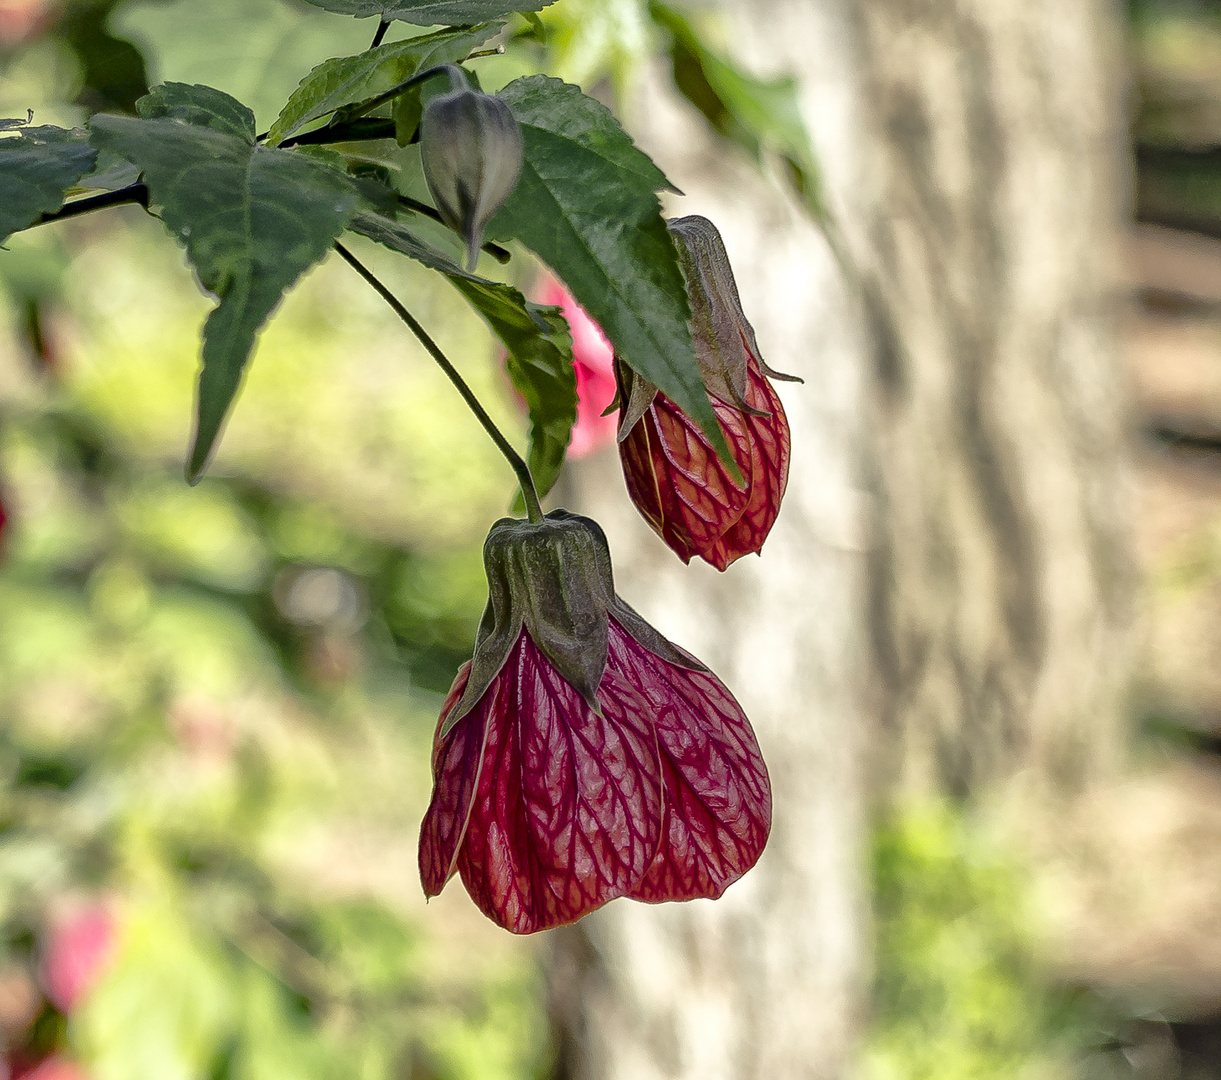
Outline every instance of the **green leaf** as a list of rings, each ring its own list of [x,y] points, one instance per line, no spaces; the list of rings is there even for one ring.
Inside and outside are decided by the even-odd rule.
[[[44,213],[54,213],[62,207],[65,195],[79,178],[93,169],[98,153],[88,142],[83,131],[42,126],[24,127],[16,134],[0,136],[0,244],[12,234],[32,224]]]
[[[493,282],[464,271],[447,256],[420,240],[405,224],[362,209],[354,215],[349,228],[443,273],[484,319],[508,351],[507,370],[516,388],[526,400],[531,426],[528,463],[540,496],[547,494],[557,479],[577,416],[577,392],[570,330],[559,308],[528,302],[520,291],[506,284]]]
[[[511,380],[526,402],[531,427],[528,463],[540,497],[547,495],[558,478],[577,417],[577,390],[570,329],[560,309],[527,301],[520,292],[508,286],[460,278],[450,280],[483,317],[508,350],[506,365]]]
[[[619,359],[656,385],[705,430],[722,457],[731,460],[696,363],[689,322],[690,312],[685,285],[655,192],[668,185],[665,177],[645,154],[636,148],[609,110],[571,85],[543,76],[532,76],[512,82],[499,93],[522,126],[524,161],[518,186],[489,226],[489,235],[520,240],[552,268],[611,341]]]
[[[269,143],[278,144],[306,124],[338,109],[376,97],[430,66],[459,61],[500,31],[504,23],[492,22],[465,29],[450,29],[380,46],[357,55],[330,59],[314,68],[294,91],[269,132]]]
[[[101,111],[131,113],[137,100],[149,92],[147,66],[140,50],[132,42],[112,34],[111,15],[117,4],[112,0],[100,2],[66,4],[61,8],[53,32],[72,52],[81,82],[76,103],[87,107],[91,113]]]
[[[460,26],[482,22],[515,12],[537,11],[551,4],[555,0],[404,0],[307,0],[312,4],[330,11],[359,18],[376,16],[386,21],[399,20],[422,26]]]
[[[116,190],[133,185],[139,180],[139,168],[128,161],[108,151],[98,153],[94,168],[79,179],[68,192],[71,196],[89,191],[106,190]]]
[[[187,474],[193,482],[201,474],[239,385],[257,333],[289,285],[325,255],[357,206],[358,192],[348,177],[324,162],[297,153],[254,145],[252,129],[246,138],[231,123],[242,111],[239,103],[207,88],[189,88],[180,84],[158,100],[173,99],[178,113],[146,119],[99,115],[90,122],[96,146],[111,150],[141,167],[152,200],[170,231],[184,244],[202,287],[220,300],[205,324],[196,431]],[[189,123],[175,116],[196,118]]]
[[[671,58],[674,80],[680,91],[697,107],[716,131],[745,149],[757,162],[764,150],[778,155],[787,165],[791,179],[816,221],[826,221],[826,211],[822,196],[819,167],[800,111],[796,78],[789,76],[765,80],[746,74],[706,45],[686,16],[658,0],[651,0],[649,9],[653,19],[672,34]]]
[[[146,119],[169,118],[227,133],[250,143],[255,141],[255,118],[252,110],[227,94],[211,87],[174,82],[169,82],[158,86],[136,103],[137,114]]]
[[[142,44],[159,79],[217,87],[253,108],[262,132],[267,129],[306,71],[330,57],[347,55],[367,48],[371,30],[357,20],[336,20],[322,10],[287,0],[124,0],[116,5],[107,0],[110,11],[109,23],[114,32]]]

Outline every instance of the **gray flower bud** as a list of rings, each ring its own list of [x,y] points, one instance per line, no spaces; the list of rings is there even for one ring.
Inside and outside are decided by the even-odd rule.
[[[519,176],[524,152],[520,127],[506,104],[494,97],[465,87],[432,98],[424,108],[420,126],[420,144],[424,175],[443,222],[465,239],[469,269],[474,269],[487,223],[513,191]]]

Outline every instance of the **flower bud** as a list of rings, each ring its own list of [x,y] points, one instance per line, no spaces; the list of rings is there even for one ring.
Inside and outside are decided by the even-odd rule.
[[[622,409],[619,432],[621,460],[630,497],[650,525],[685,562],[698,555],[721,571],[743,554],[759,552],[777,516],[787,480],[790,446],[788,423],[781,404],[767,377],[801,381],[771,370],[761,358],[753,329],[744,314],[720,232],[707,218],[692,216],[668,222],[687,286],[696,358],[715,413],[741,476],[740,481],[720,459],[700,427],[657,388],[620,363],[618,369]]]
[[[423,109],[420,126],[420,149],[425,178],[443,222],[465,239],[469,270],[475,267],[485,226],[515,188],[522,166],[523,146],[520,128],[507,105],[497,98],[463,86],[432,98]]]
[[[748,720],[725,686],[697,660],[669,642],[616,595],[606,538],[594,521],[555,510],[538,523],[505,519],[495,524],[484,547],[490,596],[471,661],[460,671],[442,709],[433,751],[434,791],[421,831],[419,857],[424,893],[435,896],[455,871],[488,918],[518,934],[570,923],[619,895],[650,902],[718,896],[757,861],[770,830],[771,798],[767,772]]]

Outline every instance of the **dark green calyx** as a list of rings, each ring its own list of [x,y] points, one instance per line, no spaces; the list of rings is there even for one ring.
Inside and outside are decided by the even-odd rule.
[[[490,597],[477,633],[469,678],[461,698],[448,716],[440,734],[444,735],[480,701],[501,671],[523,628],[556,671],[579,692],[593,710],[600,713],[596,695],[607,665],[609,624],[611,615],[628,634],[651,652],[679,666],[702,669],[698,663],[676,648],[615,594],[609,549],[603,529],[591,519],[555,509],[540,522],[506,518],[494,523],[484,544],[484,558]]]
[[[698,214],[666,221],[683,275],[691,308],[691,325],[697,361],[706,390],[711,396],[749,415],[768,416],[746,403],[748,373],[752,361],[764,376],[800,383],[801,379],[772,370],[761,358],[753,328],[743,312],[734,276],[720,232],[710,220]],[[620,442],[643,416],[657,393],[657,387],[621,366],[619,393],[622,408],[619,431]]]

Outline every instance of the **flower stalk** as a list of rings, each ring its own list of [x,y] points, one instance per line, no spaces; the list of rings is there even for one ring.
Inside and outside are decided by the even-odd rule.
[[[528,466],[525,461],[513,448],[483,407],[474,393],[440,348],[422,326],[378,278],[345,247],[337,242],[334,247],[340,255],[389,305],[423,345],[454,386],[515,473],[523,498],[530,523],[540,523],[543,519],[540,501]]]

